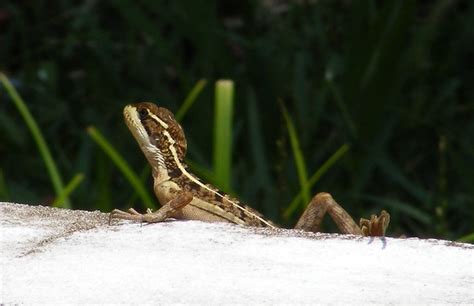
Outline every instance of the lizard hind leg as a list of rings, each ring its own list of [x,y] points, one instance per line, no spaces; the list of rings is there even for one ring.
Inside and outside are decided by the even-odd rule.
[[[294,228],[314,232],[318,232],[323,218],[326,213],[328,213],[343,234],[348,234],[368,236],[384,236],[390,220],[390,215],[383,209],[379,216],[372,215],[370,219],[360,219],[360,226],[357,225],[353,219],[332,197],[329,193],[318,193],[313,198]]]
[[[322,192],[315,195],[310,202],[294,228],[312,232],[319,232],[320,227],[322,220],[326,213],[328,213],[336,224],[341,232],[341,233],[346,234],[363,235],[363,233],[350,215],[338,204],[329,193]]]
[[[159,209],[152,213],[150,209],[147,209],[147,213],[143,214],[138,213],[132,208],[126,212],[118,209],[114,209],[109,216],[109,224],[112,219],[120,219],[129,220],[137,222],[141,222],[152,223],[161,222],[171,217],[174,217],[180,210],[191,202],[194,196],[189,192],[181,192],[173,199],[169,201]]]

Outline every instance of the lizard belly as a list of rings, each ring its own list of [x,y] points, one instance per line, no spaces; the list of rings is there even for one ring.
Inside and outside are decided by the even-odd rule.
[[[198,220],[208,222],[228,222],[237,224],[246,225],[245,221],[239,218],[230,212],[228,212],[212,203],[202,200],[195,196],[192,201],[178,212],[174,217],[180,219]],[[154,191],[161,205],[163,205],[176,197],[182,190],[181,186],[170,180],[154,184]]]
[[[219,207],[212,203],[207,202],[200,199],[196,197],[194,197],[191,203],[184,207],[181,211],[176,217],[178,218],[194,220],[199,220],[207,222],[229,222],[237,224],[246,225],[244,221],[240,219],[231,213],[225,211]]]

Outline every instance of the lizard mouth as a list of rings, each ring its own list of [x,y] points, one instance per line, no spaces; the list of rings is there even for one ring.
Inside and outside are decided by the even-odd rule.
[[[131,105],[127,105],[123,111],[125,122],[130,131],[138,143],[139,143],[140,147],[152,145],[149,140],[149,137],[144,127],[139,118],[138,113],[136,107]]]

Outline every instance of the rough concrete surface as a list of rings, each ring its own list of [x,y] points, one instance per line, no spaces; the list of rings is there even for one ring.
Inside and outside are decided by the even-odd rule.
[[[379,303],[383,304],[416,303],[474,303],[474,245],[438,240],[365,238],[347,235],[303,233],[291,230],[277,230],[246,228],[229,224],[192,221],[171,221],[157,224],[145,225],[121,221],[108,226],[108,214],[7,203],[0,203],[0,303],[203,303],[207,304],[238,303],[242,304],[255,303],[265,304],[284,303]]]

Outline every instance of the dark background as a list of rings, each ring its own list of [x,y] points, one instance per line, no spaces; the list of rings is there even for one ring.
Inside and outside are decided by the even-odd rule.
[[[135,192],[122,175],[86,132],[88,125],[99,129],[139,174],[145,168],[145,160],[121,119],[124,104],[145,100],[153,101],[175,112],[197,81],[204,77],[208,84],[182,122],[188,138],[188,158],[203,167],[211,167],[214,81],[227,77],[235,82],[233,192],[275,221],[285,226],[293,226],[299,213],[288,219],[283,218],[283,211],[300,189],[287,130],[278,99],[282,100],[295,124],[310,176],[342,145],[350,143],[350,151],[322,177],[311,191],[329,191],[353,216],[360,217],[386,209],[393,215],[388,234],[456,239],[474,232],[474,47],[474,5],[469,1],[167,1],[138,0],[80,1],[32,1],[3,1],[0,5],[0,68],[11,80],[29,107],[47,141],[63,178],[67,182],[75,173],[84,173],[85,179],[70,197],[74,208],[109,210],[116,207],[126,207]],[[0,200],[49,204],[55,196],[49,177],[29,131],[3,87],[0,93]],[[334,226],[328,221],[325,230],[332,231]]]

